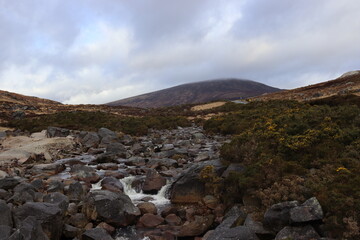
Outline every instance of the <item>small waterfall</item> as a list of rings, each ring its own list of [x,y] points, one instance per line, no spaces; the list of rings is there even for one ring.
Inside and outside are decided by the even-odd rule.
[[[94,185],[93,183],[91,188],[90,191],[99,190],[102,188],[101,184],[102,180],[101,180],[96,183]]]
[[[170,201],[166,196],[167,191],[171,185],[171,181],[167,181],[167,184],[162,187],[158,192],[156,195],[146,194],[141,191],[140,192],[136,192],[136,191],[132,186],[133,181],[136,179],[136,176],[131,176],[121,179],[120,181],[123,185],[124,189],[124,193],[129,196],[131,200],[135,203],[141,202],[141,198],[142,199],[146,197],[150,197],[154,199],[152,200],[148,201],[153,203],[156,205],[165,205],[170,203]]]

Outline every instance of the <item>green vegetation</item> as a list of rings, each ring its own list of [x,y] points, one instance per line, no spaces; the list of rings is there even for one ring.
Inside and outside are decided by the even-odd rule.
[[[108,128],[114,131],[119,131],[133,135],[142,135],[146,134],[149,128],[158,129],[165,129],[174,128],[178,126],[189,126],[190,122],[186,118],[178,116],[156,116],[132,117],[120,116],[104,112],[99,112],[73,111],[71,112],[61,112],[49,115],[45,115],[37,117],[11,121],[7,126],[10,127],[20,129],[24,131],[35,132],[45,129],[49,126],[61,127],[76,130],[93,131],[97,131],[99,128],[104,127]]]
[[[227,104],[226,108],[230,109],[228,114],[208,120],[203,127],[211,133],[233,134],[232,142],[223,146],[221,152],[223,160],[227,163],[239,163],[245,166],[245,171],[230,175],[225,181],[224,198],[228,203],[237,201],[245,194],[249,194],[258,198],[262,203],[264,209],[275,203],[288,200],[297,200],[302,201],[311,196],[317,196],[326,214],[325,222],[327,228],[337,238],[342,237],[358,239],[358,224],[360,220],[360,107],[356,104],[352,104],[351,98],[347,97],[347,101],[336,99],[329,101],[314,102],[310,104],[291,101],[254,102],[246,105],[240,105],[234,106]]]

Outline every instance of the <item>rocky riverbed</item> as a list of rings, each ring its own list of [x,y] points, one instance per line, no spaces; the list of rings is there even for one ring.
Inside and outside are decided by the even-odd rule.
[[[0,222],[0,239],[71,239],[98,240],[117,239],[121,240],[154,239],[209,239],[320,239],[323,214],[320,204],[314,197],[303,203],[295,202],[286,202],[272,206],[266,213],[262,222],[254,221],[248,206],[226,206],[222,204],[219,195],[218,183],[232,171],[242,170],[240,165],[222,166],[219,157],[219,150],[222,144],[229,140],[223,136],[207,136],[199,126],[171,130],[151,131],[147,136],[139,137],[121,135],[104,128],[96,132],[84,132],[50,127],[46,131],[28,136],[14,132],[1,133],[0,172],[0,211],[2,215]]]

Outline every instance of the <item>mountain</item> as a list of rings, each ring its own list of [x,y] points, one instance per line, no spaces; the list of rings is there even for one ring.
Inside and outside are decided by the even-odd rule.
[[[290,100],[305,101],[321,99],[341,95],[352,94],[360,96],[360,70],[348,72],[336,79],[311,85],[304,87],[273,93],[255,97],[251,98],[254,100],[262,100],[285,99]]]
[[[216,80],[213,80],[191,83],[181,85],[145,94],[120,100],[108,103],[109,106],[127,106],[147,108],[151,108],[171,106],[185,104],[201,103],[219,100],[229,100],[252,97],[266,93],[270,93],[280,91],[279,89],[256,82],[248,80],[234,79],[220,79]]]

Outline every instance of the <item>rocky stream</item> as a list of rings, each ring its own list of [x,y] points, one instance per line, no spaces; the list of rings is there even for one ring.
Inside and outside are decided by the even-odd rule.
[[[201,177],[202,171],[209,166],[220,179],[227,176],[231,171],[241,171],[241,166],[237,165],[223,166],[220,160],[219,149],[223,143],[230,140],[225,136],[207,136],[202,128],[195,126],[170,130],[150,130],[147,136],[139,137],[118,134],[102,127],[98,132],[83,132],[51,127],[46,131],[32,135],[32,152],[19,145],[23,152],[21,156],[14,154],[14,149],[7,148],[6,141],[14,140],[20,133],[3,133],[0,137],[3,145],[0,156],[0,239],[52,240],[65,239],[104,240],[113,239],[124,240],[153,239],[159,240],[184,239],[205,239],[209,240],[226,239],[321,239],[321,221],[323,214],[321,207],[315,197],[302,204],[296,201],[280,203],[271,207],[266,213],[262,222],[254,221],[247,210],[247,206],[239,205],[227,207],[208,189],[207,183]],[[45,138],[72,142],[61,149],[53,144],[48,148],[38,145]]]

